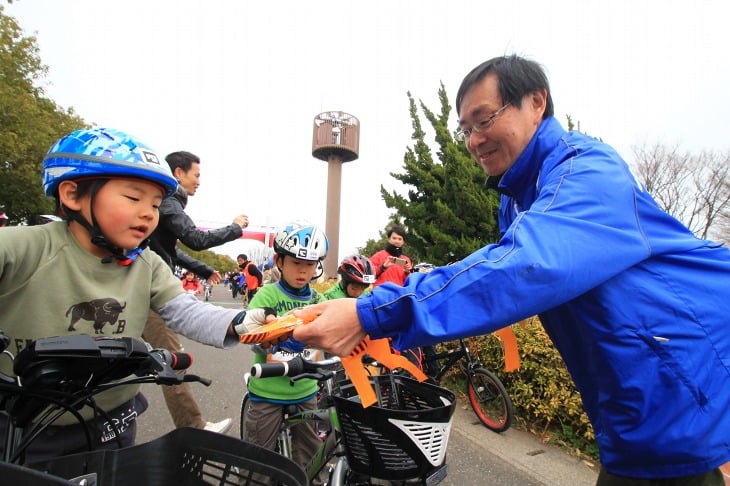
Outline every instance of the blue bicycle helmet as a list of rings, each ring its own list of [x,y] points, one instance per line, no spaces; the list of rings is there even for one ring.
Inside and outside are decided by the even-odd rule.
[[[55,196],[59,185],[62,181],[86,178],[126,177],[143,179],[160,185],[165,190],[165,198],[173,195],[177,189],[177,183],[167,163],[150,147],[132,136],[118,130],[106,128],[94,128],[75,131],[63,137],[50,148],[43,161],[42,177],[45,194],[49,196]]]
[[[327,256],[328,248],[328,240],[324,232],[316,226],[310,223],[302,221],[296,221],[285,226],[276,233],[274,243],[274,251],[279,254],[282,254],[305,260],[314,261],[321,261]]]

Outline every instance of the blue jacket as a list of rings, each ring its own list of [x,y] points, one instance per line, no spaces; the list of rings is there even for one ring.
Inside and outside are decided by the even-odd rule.
[[[364,329],[374,338],[391,336],[399,349],[492,332],[536,313],[559,351],[580,392],[585,409],[594,428],[604,468],[615,474],[634,477],[677,477],[705,472],[730,460],[730,250],[697,237],[659,208],[613,148],[577,132],[565,132],[554,118],[545,119],[522,154],[500,180],[500,224],[505,234],[499,243],[485,247],[456,264],[409,277],[404,287],[384,284],[358,300],[357,310]]]

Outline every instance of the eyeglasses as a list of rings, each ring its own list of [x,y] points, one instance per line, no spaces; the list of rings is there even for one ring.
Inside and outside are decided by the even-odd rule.
[[[498,115],[500,115],[505,109],[511,105],[511,103],[507,103],[490,115],[470,126],[460,127],[456,132],[455,139],[460,142],[466,142],[471,136],[473,132],[484,133],[493,126]]]

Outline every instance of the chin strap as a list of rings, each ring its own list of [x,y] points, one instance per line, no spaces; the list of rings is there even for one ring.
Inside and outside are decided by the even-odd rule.
[[[64,206],[63,210],[70,220],[77,222],[85,228],[90,235],[90,239],[91,243],[110,252],[112,254],[102,258],[100,263],[107,264],[117,260],[119,266],[129,266],[140,256],[149,243],[149,239],[144,240],[139,247],[134,249],[127,253],[121,248],[114,245],[109,242],[95,223],[91,224],[77,211],[71,210]],[[92,221],[94,219],[92,210]]]
[[[102,258],[100,263],[105,264],[111,263],[115,258],[120,266],[129,266],[138,258],[149,243],[149,239],[144,240],[139,247],[125,254],[123,249],[111,244],[102,233],[95,220],[93,209],[93,205],[96,194],[107,181],[101,178],[91,189],[90,198],[90,207],[91,223],[78,211],[72,210],[61,204],[64,213],[72,220],[83,226],[89,234],[91,243],[112,253]]]
[[[142,253],[148,244],[149,243],[149,239],[143,241],[140,247],[135,248],[125,255],[120,251],[109,256],[103,258],[101,263],[111,263],[114,259],[118,259],[118,265],[123,266],[128,266],[132,264]]]

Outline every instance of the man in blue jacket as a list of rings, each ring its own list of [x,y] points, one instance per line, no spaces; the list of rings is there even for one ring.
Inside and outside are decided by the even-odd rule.
[[[366,333],[375,338],[392,337],[397,348],[406,349],[466,336],[486,334],[537,313],[562,356],[578,388],[598,442],[602,466],[597,485],[649,485],[659,478],[662,485],[724,485],[719,466],[730,460],[730,250],[716,243],[696,238],[686,227],[660,209],[616,152],[606,144],[576,132],[566,132],[555,118],[547,79],[539,64],[516,56],[502,56],[479,65],[464,78],[456,99],[460,137],[489,177],[489,184],[501,193],[500,222],[503,238],[456,263],[425,274],[413,274],[403,287],[384,284],[365,297],[324,302],[301,312],[321,314],[313,323],[296,329],[293,337],[339,355],[347,355]]]

